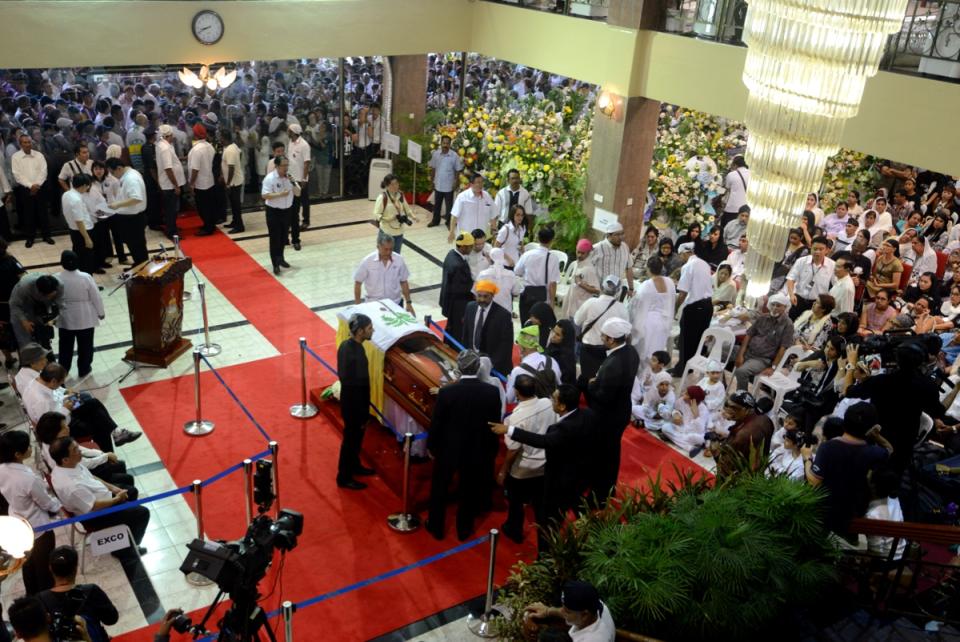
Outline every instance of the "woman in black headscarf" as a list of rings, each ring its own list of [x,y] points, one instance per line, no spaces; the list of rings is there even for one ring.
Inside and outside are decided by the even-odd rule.
[[[551,331],[557,322],[556,317],[551,305],[546,302],[541,301],[533,305],[530,309],[528,323],[532,323],[539,326],[539,342],[542,348],[546,348],[549,340],[549,336]]]
[[[561,383],[575,385],[576,381],[576,359],[575,350],[576,328],[570,319],[562,319],[557,322],[550,334],[549,341],[544,353],[556,361],[561,371]]]

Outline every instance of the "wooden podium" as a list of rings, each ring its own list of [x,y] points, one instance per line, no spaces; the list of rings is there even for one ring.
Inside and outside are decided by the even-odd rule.
[[[149,260],[134,269],[126,284],[126,291],[134,346],[126,351],[125,360],[162,367],[167,366],[192,346],[191,342],[181,337],[183,314],[183,277],[193,264],[190,258],[169,258],[160,256]]]

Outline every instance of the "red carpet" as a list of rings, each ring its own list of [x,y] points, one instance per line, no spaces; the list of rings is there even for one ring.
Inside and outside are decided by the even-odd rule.
[[[186,238],[182,246],[210,282],[240,310],[283,355],[217,370],[280,447],[280,505],[304,512],[306,526],[298,547],[286,557],[282,587],[262,605],[272,611],[283,600],[300,601],[397,568],[456,546],[452,514],[448,516],[446,541],[437,542],[422,530],[406,536],[390,531],[384,518],[399,509],[399,498],[377,477],[363,493],[339,490],[334,481],[340,439],[336,412],[323,412],[307,422],[289,417],[289,406],[298,401],[299,356],[296,351],[298,337],[304,336],[325,359],[334,355],[334,331],[222,233],[201,239]],[[485,544],[434,563],[312,606],[296,614],[295,630],[310,632],[305,639],[367,640],[483,593],[489,547]],[[181,425],[193,416],[193,392],[190,376],[122,389],[122,393],[178,486],[208,477],[265,448],[263,438],[209,371],[201,376],[205,418],[216,422],[216,432],[204,438],[187,438]],[[236,539],[245,531],[241,478],[236,474],[204,489],[204,521],[209,538]],[[645,432],[629,429],[625,440],[621,480],[634,485],[663,467],[665,477],[672,475],[671,463],[696,468],[693,464]],[[518,559],[531,559],[535,553],[532,532],[528,532],[529,545],[522,547],[501,539],[496,576],[499,583]],[[310,369],[310,387],[331,383],[333,376],[318,367]],[[477,535],[500,525],[505,515],[493,512],[478,526]],[[152,640],[152,626],[117,638],[126,642]],[[261,588],[266,594],[274,582],[272,569]]]

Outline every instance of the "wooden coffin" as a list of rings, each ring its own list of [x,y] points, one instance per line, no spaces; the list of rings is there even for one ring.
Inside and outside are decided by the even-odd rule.
[[[456,368],[456,353],[433,334],[426,331],[406,336],[387,351],[384,362],[384,392],[395,401],[424,428],[429,427],[436,397],[430,393],[430,388],[436,388],[454,379],[454,372]]]

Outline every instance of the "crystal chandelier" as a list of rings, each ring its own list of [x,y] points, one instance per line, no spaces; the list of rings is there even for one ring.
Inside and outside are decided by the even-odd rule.
[[[190,87],[197,89],[207,88],[211,93],[219,89],[224,89],[234,82],[237,76],[236,70],[227,72],[225,67],[221,66],[215,74],[211,75],[208,66],[203,65],[198,74],[185,67],[178,74],[181,82]]]
[[[889,35],[900,29],[908,0],[750,0],[742,39],[749,46],[742,76],[749,93],[745,121],[750,134],[745,155],[752,171],[746,198],[752,209],[747,229],[750,247],[746,261],[747,305],[755,305],[769,290],[774,264],[782,258],[790,227],[798,227],[807,194],[819,190],[827,159],[837,152],[845,121],[857,114],[867,78],[875,75]]]

